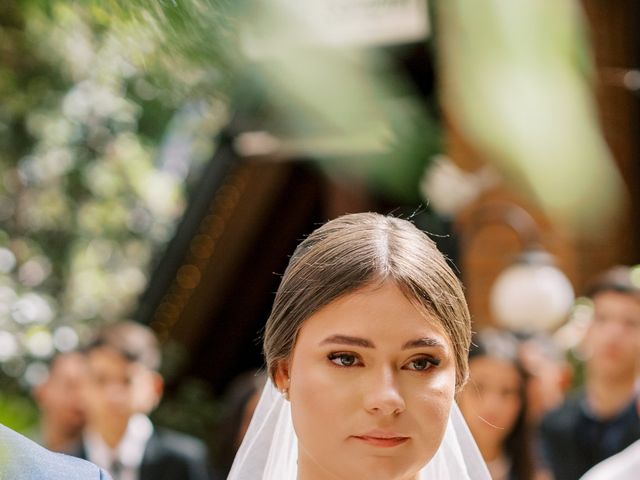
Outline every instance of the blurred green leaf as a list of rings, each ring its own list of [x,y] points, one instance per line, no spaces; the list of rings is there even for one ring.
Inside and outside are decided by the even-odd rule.
[[[578,1],[535,1],[483,0],[472,2],[457,0],[438,0],[440,62],[444,88],[443,103],[455,126],[485,160],[499,167],[510,183],[530,195],[560,224],[569,226],[578,232],[594,235],[606,230],[619,216],[626,191],[601,132],[590,77],[592,69],[582,13]]]
[[[82,339],[94,325],[124,318],[132,313],[139,295],[146,284],[153,255],[165,245],[185,205],[184,182],[192,161],[202,161],[194,151],[210,152],[215,131],[223,124],[226,111],[215,98],[219,84],[210,83],[206,97],[191,89],[198,86],[197,73],[207,69],[166,54],[163,33],[140,9],[128,12],[115,2],[8,0],[0,6],[0,200],[1,243],[15,262],[0,273],[0,316],[4,345],[0,352],[1,380],[13,387],[34,380],[28,375],[30,365],[53,354],[53,348],[65,348],[55,339],[60,327],[71,326]],[[17,419],[10,424],[20,425],[19,417],[29,418],[19,401],[7,396],[6,405],[0,400],[0,407]],[[175,70],[185,74],[169,86],[161,79]],[[167,137],[180,146],[179,151],[166,149]],[[184,115],[185,105],[199,104]]]

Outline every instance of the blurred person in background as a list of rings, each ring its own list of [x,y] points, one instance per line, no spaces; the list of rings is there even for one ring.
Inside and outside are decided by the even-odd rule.
[[[598,464],[588,471],[580,480],[637,480],[640,475],[640,439],[639,439],[621,452],[609,458]],[[640,414],[640,400],[637,401],[636,407]],[[640,383],[638,383],[638,391],[640,391]]]
[[[158,370],[161,356],[158,342],[153,332],[148,327],[132,322],[120,322],[104,328],[85,350],[87,377],[84,390],[87,420],[81,447],[76,454],[93,462],[109,471],[115,480],[210,480],[210,475],[204,444],[190,436],[154,427],[146,414],[158,404],[162,394],[163,382]]]
[[[216,432],[214,441],[216,448],[216,465],[220,465],[220,472],[225,479],[232,466],[236,453],[242,442],[267,379],[265,373],[260,371],[249,371],[235,378],[228,387],[223,400],[223,409]]]
[[[483,457],[486,462],[493,480],[531,480],[535,478],[543,478],[542,473],[536,476],[531,436],[528,428],[526,395],[527,379],[525,371],[519,360],[519,343],[516,337],[507,331],[488,329],[478,333],[474,336],[469,354],[469,381],[457,398],[461,410],[477,443]]]
[[[48,376],[45,381],[34,388],[33,395],[40,411],[39,430],[31,437],[47,449],[57,452],[70,453],[76,451],[81,441],[82,432],[85,424],[85,415],[82,394],[82,385],[85,378],[84,356],[78,352],[70,352],[57,354],[50,363]]]
[[[561,350],[550,336],[540,333],[520,337],[519,359],[527,374],[527,412],[528,422],[532,428],[537,428],[544,415],[562,404],[572,384],[573,374],[572,368]]]
[[[585,359],[585,386],[568,397],[562,405],[545,416],[540,427],[541,446],[546,461],[557,480],[577,480],[594,465],[619,452],[640,438],[640,421],[636,406],[637,396],[634,386],[637,376],[640,357],[640,290],[632,278],[632,269],[619,265],[598,276],[588,289],[587,296],[592,300],[593,308],[592,319],[582,343]]]

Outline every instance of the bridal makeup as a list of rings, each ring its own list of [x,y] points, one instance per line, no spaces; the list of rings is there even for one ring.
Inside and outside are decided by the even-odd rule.
[[[299,440],[299,471],[301,480],[363,478],[374,480],[411,480],[436,452],[444,434],[455,391],[456,369],[453,350],[448,337],[438,321],[416,307],[393,281],[384,281],[342,296],[320,309],[306,320],[300,330],[290,359],[280,364],[276,372],[276,383],[288,386],[294,426]]]

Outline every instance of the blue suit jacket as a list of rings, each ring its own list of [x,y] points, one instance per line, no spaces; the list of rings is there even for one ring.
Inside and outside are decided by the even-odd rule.
[[[107,480],[111,478],[96,466],[86,461],[65,455],[51,452],[12,430],[0,424],[0,480]]]

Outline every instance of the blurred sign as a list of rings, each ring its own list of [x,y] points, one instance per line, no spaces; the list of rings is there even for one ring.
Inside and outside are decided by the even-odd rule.
[[[324,26],[320,41],[329,45],[372,46],[414,42],[424,40],[428,37],[430,29],[426,0],[285,0],[294,4],[296,9],[308,17],[312,17],[315,24]]]

